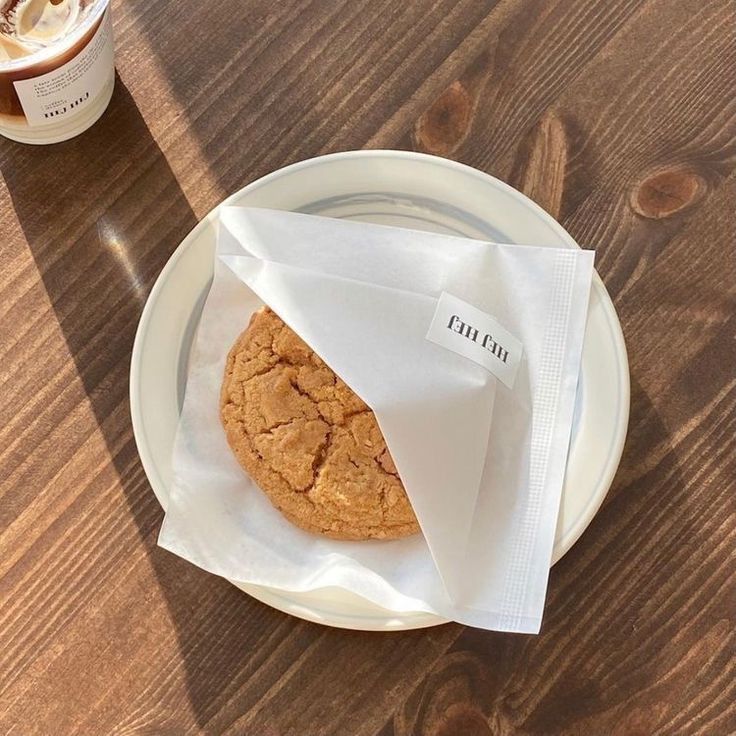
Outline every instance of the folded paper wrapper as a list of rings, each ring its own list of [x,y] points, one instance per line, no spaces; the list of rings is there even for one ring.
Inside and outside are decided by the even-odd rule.
[[[221,209],[213,283],[204,307],[190,361],[186,392],[173,457],[173,483],[159,544],[203,568],[232,580],[297,592],[332,586],[342,587],[394,612],[426,611],[470,625],[497,630],[537,633],[541,622],[571,428],[593,265],[593,252],[532,245],[507,245],[280,211],[227,207]],[[234,460],[219,422],[219,396],[228,350],[261,304],[265,302],[373,409],[423,532],[399,541],[337,542],[304,532],[286,521]],[[499,382],[486,368],[425,338],[444,291],[490,315],[522,343],[523,352],[513,389]]]

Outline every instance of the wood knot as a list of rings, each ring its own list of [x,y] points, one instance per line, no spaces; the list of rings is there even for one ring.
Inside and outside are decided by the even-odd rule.
[[[472,98],[461,82],[456,81],[446,89],[432,105],[420,117],[415,126],[415,141],[418,148],[433,154],[446,155],[450,153],[462,142],[468,131],[472,113]]]
[[[449,707],[436,724],[435,730],[432,731],[433,736],[475,736],[492,736],[492,732],[484,715],[477,710],[466,705],[457,704]]]
[[[707,182],[703,177],[694,171],[682,170],[670,170],[655,174],[642,181],[632,193],[631,204],[634,211],[644,217],[651,219],[661,219],[677,213],[694,204],[703,197],[707,189]]]

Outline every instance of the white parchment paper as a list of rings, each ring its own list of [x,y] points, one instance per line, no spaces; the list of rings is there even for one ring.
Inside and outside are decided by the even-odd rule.
[[[214,282],[205,305],[195,343],[173,461],[174,481],[159,544],[205,569],[233,580],[295,591],[338,585],[394,611],[429,611],[473,626],[536,633],[540,626],[569,441],[594,254],[582,250],[505,245],[278,211],[228,207],[221,210]],[[261,302],[268,303],[375,412],[424,534],[398,541],[339,542],[303,532],[285,520],[233,459],[219,422],[219,393],[227,352]],[[482,366],[425,338],[440,296],[444,291],[491,315],[523,344],[523,357],[512,389],[507,388]]]

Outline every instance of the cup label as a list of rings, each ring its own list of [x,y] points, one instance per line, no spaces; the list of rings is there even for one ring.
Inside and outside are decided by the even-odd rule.
[[[111,14],[108,8],[94,35],[84,48],[70,61],[54,70],[45,74],[24,80],[15,81],[14,85],[29,126],[40,126],[53,124],[78,113],[93,101],[109,80],[112,73],[114,54]]]
[[[439,299],[426,339],[438,345],[461,355],[484,367],[509,388],[513,388],[523,350],[522,343],[498,323],[492,316],[468,303],[443,291]]]

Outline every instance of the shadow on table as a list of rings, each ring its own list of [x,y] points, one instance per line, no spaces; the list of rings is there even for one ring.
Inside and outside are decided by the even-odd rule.
[[[321,74],[306,71],[320,69],[320,61],[313,58],[311,47],[320,48],[323,37],[349,42],[334,16],[339,6],[331,2],[279,3],[265,1],[218,0],[214,3],[183,3],[172,0],[125,0],[126,17],[132,19],[137,43],[143,45],[167,83],[167,93],[176,99],[212,175],[224,193],[233,193],[250,182],[282,166],[323,153],[344,149],[347,142],[335,143],[335,128],[324,124],[326,118],[331,118],[334,108],[316,112],[328,90]],[[350,137],[348,149],[372,134],[372,128]],[[120,41],[125,42],[126,29],[120,31]],[[313,124],[308,126],[302,122],[309,115]],[[345,87],[346,97],[355,90]]]
[[[0,141],[0,165],[21,226],[114,463],[127,504],[167,602],[177,633],[192,706],[201,726],[210,718],[214,700],[225,690],[233,673],[214,652],[239,657],[252,646],[253,630],[246,626],[219,626],[223,611],[245,620],[256,609],[267,609],[223,581],[156,547],[162,512],[143,475],[132,435],[128,399],[128,372],[135,331],[147,294],[171,253],[196,223],[195,216],[165,158],[150,133],[126,87],[118,77],[110,107],[97,124],[76,139],[52,146],[31,146]]]
[[[193,716],[203,733],[220,733],[256,708],[260,699],[308,649],[323,637],[320,656],[329,651],[329,662],[339,652],[343,662],[361,662],[361,668],[386,668],[385,659],[396,655],[410,671],[413,656],[426,658],[436,634],[420,631],[394,637],[327,629],[275,612],[228,583],[155,546],[163,514],[142,471],[132,435],[128,401],[129,362],[136,328],[148,292],[172,252],[197,221],[172,171],[123,83],[118,78],[110,107],[97,124],[78,138],[58,145],[36,147],[0,141],[0,165],[21,226],[116,469],[128,509],[168,607],[176,631],[190,707],[176,702],[150,703],[136,693],[124,693],[130,708],[113,714],[116,729],[137,728],[145,717],[153,733],[179,733],[192,726],[186,720]],[[163,663],[153,677],[176,678],[177,664]],[[318,679],[325,662],[317,656],[316,664],[306,666],[308,680]],[[158,651],[155,631],[143,645],[150,648],[152,657]],[[158,692],[159,682],[141,682],[144,693]],[[278,733],[278,727],[261,722],[257,733]],[[336,715],[327,706],[319,714],[328,724]],[[301,693],[306,683],[294,679],[292,686]],[[146,616],[141,608],[134,616]]]

